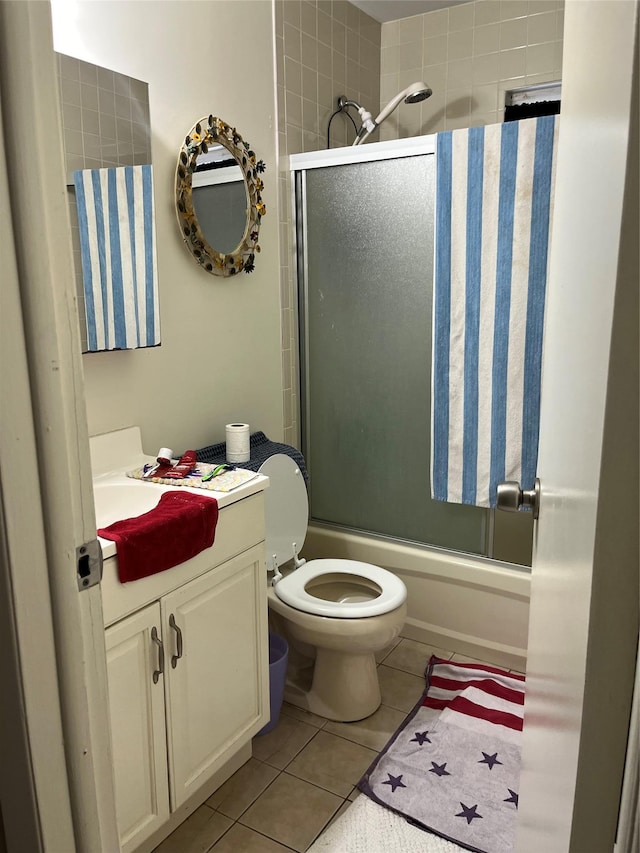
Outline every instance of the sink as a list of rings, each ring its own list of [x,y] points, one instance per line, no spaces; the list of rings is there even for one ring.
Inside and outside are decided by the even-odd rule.
[[[155,484],[131,481],[125,482],[110,482],[104,483],[94,482],[94,499],[97,527],[102,528],[121,520],[141,515],[156,507],[163,492],[171,488]]]

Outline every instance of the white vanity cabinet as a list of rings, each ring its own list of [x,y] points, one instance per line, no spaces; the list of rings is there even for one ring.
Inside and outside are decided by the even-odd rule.
[[[191,809],[212,792],[206,785],[269,719],[267,603],[264,551],[263,497],[260,493],[221,510],[214,546],[180,566],[129,584],[115,586],[111,559],[104,565],[103,602],[107,621],[106,642],[117,816],[122,853],[133,851],[166,825],[168,834],[174,827],[177,810]]]

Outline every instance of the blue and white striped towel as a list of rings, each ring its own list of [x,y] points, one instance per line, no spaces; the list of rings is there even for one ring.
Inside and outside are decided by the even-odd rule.
[[[432,411],[432,495],[436,500],[495,507],[498,482],[517,479],[524,489],[533,487],[537,461],[543,324],[554,176],[554,154],[558,123],[554,116],[439,133],[436,152],[436,226]]]
[[[154,346],[160,343],[159,305],[157,279],[156,247],[152,171],[151,165],[103,169],[79,170],[74,175],[79,224],[89,351],[96,351]]]

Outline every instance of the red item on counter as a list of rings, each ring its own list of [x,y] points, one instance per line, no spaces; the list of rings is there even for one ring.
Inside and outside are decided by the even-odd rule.
[[[143,578],[175,566],[195,556],[203,550],[213,545],[218,517],[218,504],[215,498],[184,491],[170,491],[163,494],[155,508],[139,516],[119,521],[97,531],[99,536],[116,542],[119,578],[124,583]]]
[[[156,474],[155,476],[162,476],[163,478],[176,479],[182,479],[188,476],[189,473],[195,469],[197,460],[196,459],[196,451],[190,450],[185,452],[179,460],[178,464],[165,471],[160,475]]]

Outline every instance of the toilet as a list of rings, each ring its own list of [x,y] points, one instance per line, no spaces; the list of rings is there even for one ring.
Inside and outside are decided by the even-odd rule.
[[[375,654],[390,645],[399,634],[406,617],[406,586],[394,573],[370,564],[344,559],[318,559],[307,562],[298,557],[306,536],[309,505],[303,475],[293,459],[285,454],[276,454],[263,463],[258,472],[269,477],[270,483],[265,492],[267,569],[274,574],[268,589],[268,602],[271,627],[289,642],[289,662],[284,697],[290,703],[331,720],[353,721],[365,718],[375,712],[381,701]]]

